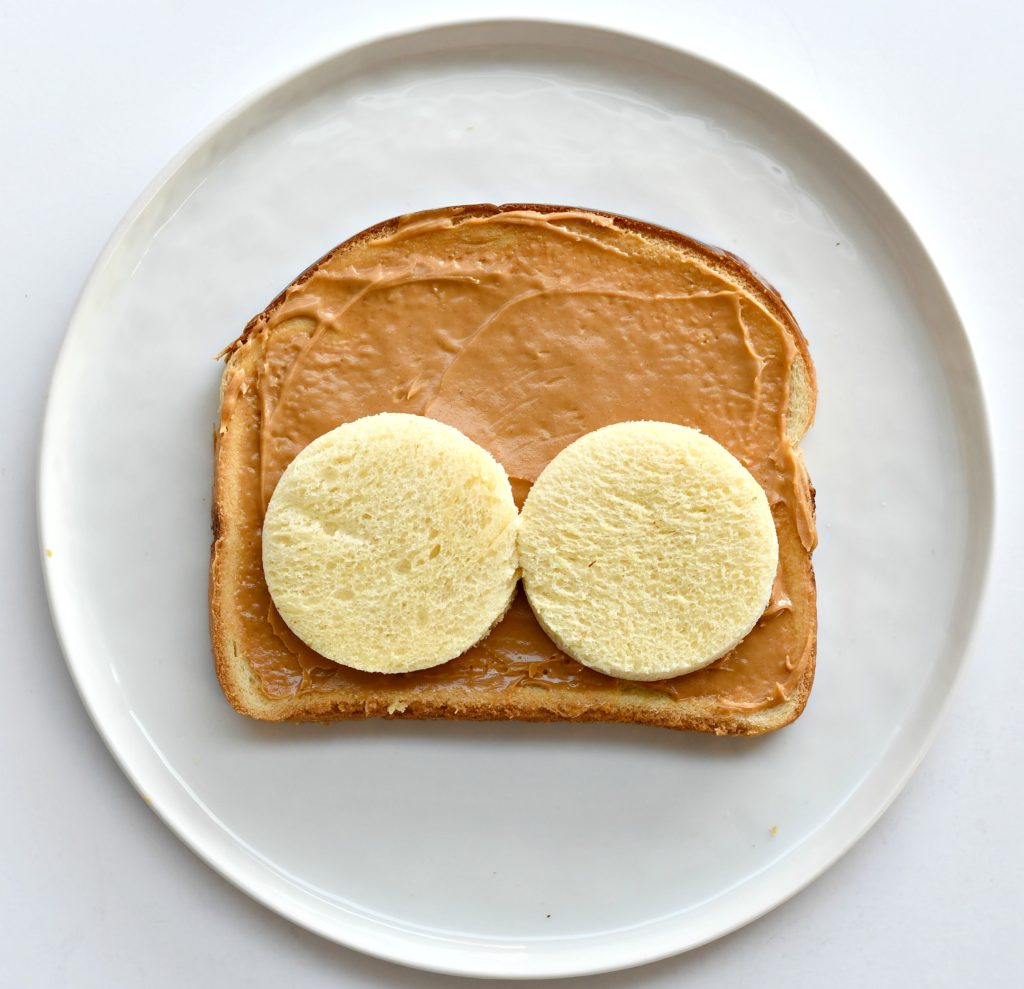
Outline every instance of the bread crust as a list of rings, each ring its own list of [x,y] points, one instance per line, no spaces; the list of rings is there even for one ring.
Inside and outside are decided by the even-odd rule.
[[[363,718],[612,722],[640,724],[726,735],[755,735],[779,729],[795,720],[805,709],[814,679],[817,635],[816,586],[809,552],[806,556],[809,597],[809,646],[801,678],[787,698],[769,708],[753,711],[723,710],[710,698],[674,698],[649,690],[590,689],[583,695],[556,686],[522,685],[513,690],[450,687],[431,691],[352,688],[272,698],[264,693],[240,645],[227,607],[233,579],[231,557],[226,545],[232,515],[230,443],[224,442],[238,412],[224,418],[216,440],[209,589],[211,639],[217,677],[234,710],[259,720],[317,722]],[[678,247],[739,286],[787,329],[796,348],[786,428],[794,448],[813,421],[817,392],[816,376],[805,339],[790,309],[771,286],[735,255],[650,223],[599,210],[543,204],[510,203],[458,206],[418,213],[417,217],[471,218],[521,210],[545,214],[571,210],[598,215],[649,241]],[[227,359],[221,383],[222,408],[225,389],[234,372],[244,367],[244,346],[284,301],[287,288],[301,283],[338,254],[393,232],[406,217],[399,216],[380,222],[353,236],[314,262],[247,324],[241,335],[221,353]]]

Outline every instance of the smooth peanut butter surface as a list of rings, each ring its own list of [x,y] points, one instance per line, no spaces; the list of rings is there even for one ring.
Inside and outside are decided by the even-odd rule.
[[[271,698],[357,685],[409,694],[438,684],[466,688],[654,691],[672,698],[708,697],[721,709],[759,710],[789,696],[813,648],[813,622],[800,619],[811,595],[795,593],[796,583],[810,580],[806,557],[815,540],[809,483],[786,432],[791,367],[797,353],[791,332],[737,285],[714,273],[684,247],[669,250],[592,213],[515,211],[488,215],[419,214],[334,255],[287,290],[234,347],[255,348],[256,360],[231,373],[224,386],[221,428],[246,429],[237,504],[244,532],[244,565],[231,594],[247,630],[246,653],[263,690]],[[656,683],[623,682],[589,670],[560,652],[539,628],[521,592],[507,615],[485,640],[448,664],[412,674],[364,674],[336,664],[314,653],[292,634],[273,608],[262,573],[260,531],[267,502],[283,470],[310,441],[343,422],[384,410],[424,414],[454,425],[486,448],[506,467],[519,504],[544,466],[567,444],[598,427],[625,420],[654,419],[695,426],[727,447],[752,473],[768,494],[779,535],[780,565],[771,600],[761,621],[731,653],[699,672]]]

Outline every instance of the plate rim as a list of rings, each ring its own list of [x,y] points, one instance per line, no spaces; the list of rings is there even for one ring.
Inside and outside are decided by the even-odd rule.
[[[956,696],[975,649],[980,615],[990,586],[996,514],[996,494],[991,422],[972,341],[943,275],[909,218],[865,165],[813,117],[768,86],[714,57],[646,34],[585,20],[533,16],[429,20],[365,38],[285,72],[218,114],[168,161],[132,202],[91,267],[71,311],[49,381],[36,463],[36,502],[39,551],[50,616],[68,670],[85,710],[118,767],[174,835],[219,875],[261,905],[328,940],[384,960],[442,974],[497,978],[556,978],[599,974],[646,964],[692,950],[746,926],[795,896],[842,858],[878,820],[904,788],[931,747]],[[676,922],[677,932],[650,945],[616,938],[622,947],[595,960],[592,953],[569,949],[554,960],[546,954],[531,963],[528,951],[518,955],[514,972],[500,967],[512,961],[508,952],[476,954],[449,947],[431,950],[395,928],[378,938],[349,926],[317,921],[317,915],[260,887],[258,879],[236,872],[200,839],[195,826],[169,806],[144,781],[90,693],[84,672],[86,664],[75,660],[68,625],[61,615],[61,587],[46,559],[49,491],[54,484],[46,468],[53,460],[56,412],[73,340],[87,329],[83,308],[91,292],[128,233],[165,186],[211,141],[280,93],[333,67],[369,55],[369,64],[379,64],[381,51],[411,39],[462,31],[494,32],[500,45],[503,33],[546,30],[659,49],[663,55],[711,72],[776,103],[844,161],[903,229],[940,296],[938,301],[951,318],[965,362],[958,369],[960,403],[973,403],[974,465],[983,468],[968,490],[969,534],[977,537],[964,556],[977,576],[969,601],[970,614],[959,635],[958,659],[950,681],[911,757],[855,828],[807,868],[796,881],[715,930],[687,938],[684,920]],[[549,942],[568,943],[576,939],[590,948],[594,934],[578,938],[544,938]],[[631,930],[661,927],[679,914],[646,922]],[[194,803],[186,782],[166,767]],[[582,52],[595,50],[584,42],[573,47]],[[954,390],[946,372],[947,393]]]

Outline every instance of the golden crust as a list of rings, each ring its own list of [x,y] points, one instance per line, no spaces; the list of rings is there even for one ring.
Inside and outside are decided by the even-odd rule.
[[[216,673],[227,698],[236,711],[261,720],[328,721],[365,718],[616,722],[641,724],[726,735],[754,735],[778,729],[794,721],[804,710],[813,684],[816,661],[816,590],[809,552],[803,551],[808,579],[809,649],[802,677],[787,699],[769,708],[751,712],[722,710],[709,698],[674,699],[651,691],[638,692],[595,688],[582,695],[552,686],[519,687],[515,692],[450,687],[424,692],[355,688],[272,698],[264,694],[245,656],[238,627],[223,604],[229,600],[235,562],[227,548],[226,537],[233,520],[232,480],[239,466],[232,462],[232,446],[223,440],[246,414],[246,403],[238,402],[222,423],[215,444],[215,469],[212,517],[213,535],[209,583],[210,625]],[[790,331],[800,359],[795,360],[787,431],[795,444],[813,421],[817,390],[816,379],[806,342],[793,315],[776,291],[734,255],[649,223],[597,210],[580,210],[613,220],[616,226],[643,236],[656,249],[659,243],[681,248],[737,284]],[[222,401],[231,376],[256,358],[244,347],[284,299],[284,291],[248,323],[240,337],[222,352],[227,359],[221,386]],[[300,274],[293,284],[300,284],[334,256],[395,230],[404,217],[396,217],[372,226],[339,245]],[[533,204],[476,205],[454,207],[417,214],[465,218],[524,209],[544,213],[565,211],[570,207]]]

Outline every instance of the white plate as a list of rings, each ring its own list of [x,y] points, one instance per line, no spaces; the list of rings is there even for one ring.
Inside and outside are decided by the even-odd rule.
[[[977,608],[990,543],[992,484],[984,411],[968,342],[939,276],[900,212],[851,157],[793,109],[746,80],[689,54],[605,31],[522,21],[442,27],[369,44],[331,59],[252,101],[195,142],[140,200],[111,241],[81,296],[54,376],[41,459],[40,517],[52,608],[72,673],[97,726],[125,771],[172,829],[228,879],[286,917],[340,943],[434,971],[501,976],[568,975],[619,968],[683,951],[738,927],[780,903],[831,864],[885,809],[922,756],[950,697]],[[627,726],[368,722],[319,727],[252,723],[229,710],[213,675],[206,622],[212,426],[220,366],[211,359],[276,292],[328,248],[376,220],[420,208],[485,201],[547,202],[605,208],[678,229],[740,254],[777,286],[802,322],[820,375],[820,408],[804,450],[819,493],[819,671],[807,713],[789,729],[763,739],[721,739]]]

